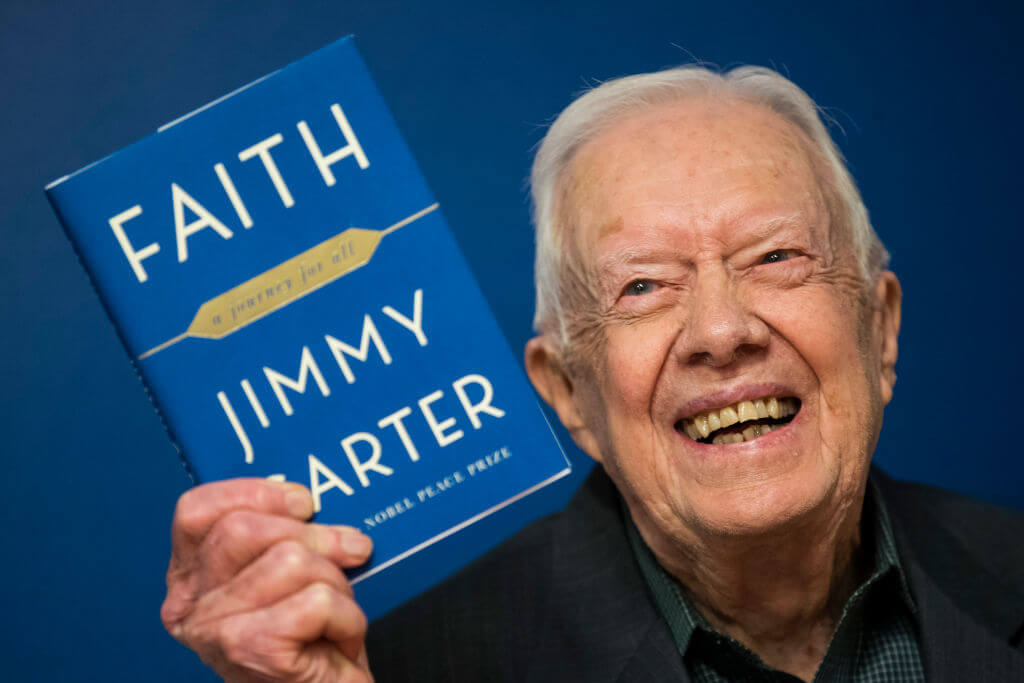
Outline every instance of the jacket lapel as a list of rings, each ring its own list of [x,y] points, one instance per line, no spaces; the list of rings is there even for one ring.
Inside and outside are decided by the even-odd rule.
[[[558,650],[558,677],[550,657],[537,658],[538,667],[526,680],[577,680],[638,683],[665,683],[671,681],[688,681],[681,657],[675,647],[668,629],[653,603],[629,545],[617,493],[604,472],[597,466],[570,505],[568,514],[556,532],[549,594],[551,620],[544,625],[540,643],[564,643]]]
[[[690,683],[690,679],[683,665],[681,657],[665,627],[651,629],[639,642],[637,648],[615,681],[622,683],[660,683],[672,681]],[[655,627],[662,626],[660,618]]]
[[[953,603],[916,561],[911,560],[908,564],[908,571],[920,614],[923,663],[929,681],[937,683],[970,681],[980,683],[987,681],[1024,681],[1024,655],[982,627]]]
[[[872,475],[879,485],[891,517],[896,541],[919,612],[923,660],[928,681],[1024,681],[1024,653],[1010,645],[1024,618],[1020,563],[1012,560],[1005,566],[997,565],[1019,550],[1019,516],[919,485],[895,482],[876,469]],[[1014,515],[1004,520],[998,518],[1003,514]]]

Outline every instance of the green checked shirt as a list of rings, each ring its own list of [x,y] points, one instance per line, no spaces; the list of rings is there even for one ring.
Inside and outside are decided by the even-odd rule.
[[[869,480],[862,522],[865,551],[873,554],[874,564],[869,578],[855,590],[845,605],[837,628],[814,679],[814,683],[924,682],[924,675],[920,655],[915,606],[897,552],[887,512],[873,482]],[[717,683],[729,681],[745,681],[753,683],[791,683],[800,680],[790,674],[769,667],[753,652],[737,641],[714,630],[695,608],[679,585],[657,561],[642,540],[627,511],[627,525],[631,546],[656,604],[667,623],[693,683]]]

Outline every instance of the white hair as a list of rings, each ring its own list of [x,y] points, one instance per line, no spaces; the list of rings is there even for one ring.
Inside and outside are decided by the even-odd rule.
[[[888,263],[889,256],[870,223],[867,210],[842,156],[822,121],[819,108],[803,90],[777,72],[763,67],[743,66],[720,74],[699,65],[688,65],[657,72],[630,76],[608,81],[590,90],[571,103],[555,120],[542,141],[533,163],[530,181],[536,237],[535,281],[536,285],[536,310],[534,326],[538,333],[554,334],[563,348],[568,342],[566,299],[566,275],[574,266],[575,251],[565,238],[566,232],[557,202],[563,176],[577,151],[613,124],[640,109],[697,95],[711,95],[729,97],[765,106],[796,126],[806,134],[831,177],[822,179],[826,194],[834,194],[834,201],[828,202],[833,221],[847,226],[864,282],[870,282]]]

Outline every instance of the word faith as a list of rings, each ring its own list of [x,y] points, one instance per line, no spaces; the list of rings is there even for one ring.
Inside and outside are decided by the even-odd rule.
[[[208,227],[225,240],[233,238],[234,232],[190,193],[176,182],[171,182],[170,191],[178,262],[183,263],[189,259],[188,239]],[[352,156],[361,171],[368,168],[370,163],[357,137],[340,106],[334,103],[330,109],[346,144],[325,155],[305,120],[296,123],[299,134],[327,187],[333,187],[337,181],[331,166]],[[120,247],[139,282],[144,284],[149,278],[142,262],[161,252],[161,243],[154,242],[138,248],[129,240],[125,224],[143,215],[143,206],[137,204],[111,217],[108,221]],[[238,161],[244,163],[256,159],[261,164],[283,205],[288,208],[294,205],[294,199],[271,151],[286,140],[281,133],[276,133],[238,152]],[[254,224],[251,214],[224,163],[215,163],[213,170],[242,227],[249,230]],[[191,220],[186,221],[186,208],[191,215]],[[252,192],[263,192],[262,188],[253,188]]]

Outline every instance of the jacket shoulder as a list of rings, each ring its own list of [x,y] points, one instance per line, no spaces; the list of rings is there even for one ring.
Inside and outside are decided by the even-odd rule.
[[[369,629],[367,644],[372,670],[377,681],[492,680],[523,680],[525,661],[521,654],[533,650],[550,582],[548,578],[556,544],[552,541],[563,523],[564,511],[535,521],[506,541],[438,585],[374,622]]]
[[[955,541],[961,552],[967,552],[997,575],[1018,579],[1024,576],[1024,543],[1019,542],[1024,534],[1024,512],[988,503],[957,493],[921,483],[897,481],[883,475],[879,479],[886,505],[907,536],[907,541],[919,555],[943,550],[937,544],[948,544]],[[1024,585],[1018,580],[1018,586],[1024,594]]]
[[[653,654],[674,651],[670,632],[652,602],[629,546],[621,503],[616,489],[601,469],[596,466],[564,510],[534,523],[458,574],[370,626],[368,642],[372,670],[378,681],[515,681],[616,680],[636,666],[668,673],[654,680],[681,680],[684,676],[681,659],[657,657],[654,663],[647,662]]]
[[[894,481],[876,471],[874,475],[890,515],[902,558],[909,563],[912,572],[923,572],[951,603],[1004,642],[1016,647],[1024,647],[1024,545],[1019,542],[1024,533],[1024,513],[973,499],[963,495],[921,484]]]

